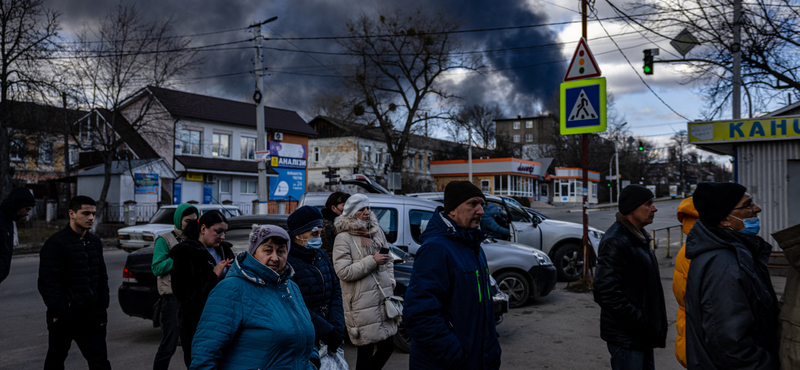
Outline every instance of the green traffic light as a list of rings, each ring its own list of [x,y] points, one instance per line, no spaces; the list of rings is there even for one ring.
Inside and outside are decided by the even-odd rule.
[[[652,68],[649,66],[644,66],[643,69],[645,74],[649,74],[652,73]]]
[[[641,145],[638,149],[640,151],[644,151],[644,149]]]

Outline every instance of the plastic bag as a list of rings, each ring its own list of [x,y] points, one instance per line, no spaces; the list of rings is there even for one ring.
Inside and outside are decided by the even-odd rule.
[[[341,346],[338,348],[336,353],[332,355],[328,353],[327,345],[322,345],[319,350],[320,364],[320,370],[349,370],[349,367],[344,357],[344,352]]]

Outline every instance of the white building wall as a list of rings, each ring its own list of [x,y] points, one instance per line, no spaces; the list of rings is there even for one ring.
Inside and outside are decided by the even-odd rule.
[[[222,130],[230,132],[231,136],[230,153],[230,157],[218,157],[233,160],[242,160],[241,155],[241,137],[248,137],[257,138],[257,130],[244,128],[237,126],[191,120],[180,120],[176,126],[176,142],[175,155],[187,155],[182,153],[181,139],[184,127],[189,126],[195,128],[202,128],[202,157],[212,158],[212,149],[214,129]]]
[[[788,160],[800,160],[800,141],[792,140],[789,141],[753,142],[738,146],[738,182],[748,188],[748,192],[753,196],[755,203],[761,207],[762,211],[759,215],[762,227],[758,235],[773,245],[773,251],[781,251],[772,237],[771,233],[788,227],[789,210],[788,175]],[[790,196],[798,196],[797,193]]]
[[[100,197],[103,185],[104,177],[102,174],[97,176],[86,176],[78,177],[77,188],[77,195],[85,195],[97,201]],[[128,199],[120,200],[120,186],[119,175],[112,175],[111,180],[106,198],[106,202],[111,203],[120,203]]]

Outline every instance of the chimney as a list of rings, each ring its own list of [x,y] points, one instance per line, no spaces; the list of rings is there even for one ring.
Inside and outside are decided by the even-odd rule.
[[[521,119],[521,115],[518,115],[518,119]]]

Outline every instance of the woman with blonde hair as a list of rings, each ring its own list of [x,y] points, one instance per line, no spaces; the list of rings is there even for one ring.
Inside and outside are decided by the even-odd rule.
[[[341,283],[346,328],[351,342],[357,346],[357,357],[356,370],[365,370],[380,369],[386,364],[394,349],[392,336],[397,332],[396,320],[387,316],[384,297],[391,296],[396,283],[394,278],[393,265],[388,251],[388,244],[376,218],[370,209],[368,198],[362,194],[354,194],[346,201],[343,212],[334,222],[338,233],[336,237],[333,250],[334,268]]]

